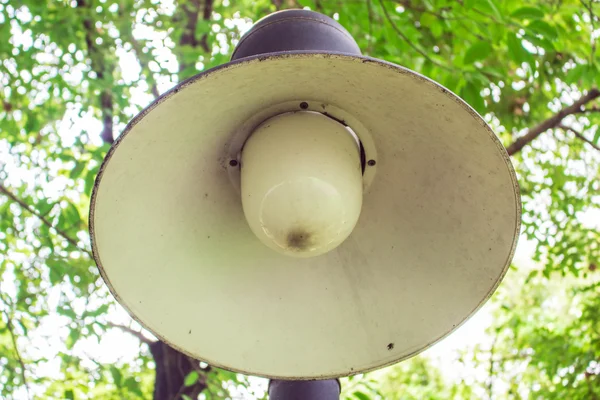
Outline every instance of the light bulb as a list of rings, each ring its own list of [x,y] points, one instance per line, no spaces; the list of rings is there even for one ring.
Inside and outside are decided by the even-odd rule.
[[[243,209],[248,223],[253,232],[264,244],[281,253],[298,257],[309,257],[323,254],[337,247],[350,235],[359,218],[362,202],[362,175],[359,146],[356,139],[345,126],[328,117],[316,112],[296,112],[278,115],[264,122],[254,131],[244,146],[241,158],[241,190]]]

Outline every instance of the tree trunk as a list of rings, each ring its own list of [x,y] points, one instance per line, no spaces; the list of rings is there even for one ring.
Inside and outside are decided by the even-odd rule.
[[[154,359],[156,367],[155,368],[156,373],[153,400],[181,400],[184,394],[195,400],[198,396],[206,387],[206,375],[209,371],[210,367],[206,369],[201,369],[198,361],[174,349],[165,343],[159,341],[151,343],[149,347]],[[191,371],[197,371],[199,376],[197,381],[193,384],[187,387],[183,384],[185,379]]]

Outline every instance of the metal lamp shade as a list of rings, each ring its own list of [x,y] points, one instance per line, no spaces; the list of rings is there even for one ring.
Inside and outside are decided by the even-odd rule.
[[[520,224],[520,202],[515,174],[505,149],[483,119],[457,96],[423,76],[393,64],[359,55],[302,51],[260,54],[240,59],[197,75],[159,98],[131,122],[109,152],[101,168],[92,197],[90,227],[94,255],[102,275],[115,297],[142,325],[176,349],[216,366],[249,374],[282,379],[324,379],[359,373],[394,363],[418,353],[455,330],[489,298],[505,274],[512,257]],[[326,114],[351,127],[362,142],[364,158],[364,197],[360,218],[350,237],[336,249],[319,257],[300,259],[278,254],[261,243],[248,227],[242,209],[239,188],[239,152],[253,128],[268,117],[282,112],[307,110]]]

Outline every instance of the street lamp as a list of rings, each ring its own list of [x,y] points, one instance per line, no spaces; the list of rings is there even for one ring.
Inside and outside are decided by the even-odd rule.
[[[178,84],[134,118],[111,148],[102,165],[95,184],[90,208],[90,230],[95,261],[112,294],[140,324],[177,350],[215,366],[242,373],[271,378],[270,393],[273,400],[300,398],[338,399],[339,377],[361,373],[399,362],[426,349],[456,329],[482,306],[495,290],[510,265],[519,231],[521,210],[517,179],[506,151],[485,121],[461,99],[435,82],[402,67],[362,55],[351,35],[331,18],[306,10],[287,10],[264,17],[240,40],[229,62]]]

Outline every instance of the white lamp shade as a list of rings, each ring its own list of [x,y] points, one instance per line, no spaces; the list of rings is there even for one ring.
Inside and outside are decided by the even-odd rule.
[[[144,326],[173,347],[216,366],[255,375],[287,379],[331,378],[372,370],[415,355],[456,329],[489,298],[506,272],[513,254],[520,225],[520,204],[517,181],[506,151],[489,127],[467,104],[441,86],[409,70],[363,56],[287,53],[248,58],[203,73],[172,90],[135,118],[111,149],[101,169],[92,198],[90,225],[94,255],[102,274],[115,298]],[[363,144],[365,156],[361,214],[350,236],[335,249],[317,257],[300,258],[283,255],[262,244],[247,223],[235,177],[239,167],[230,166],[231,149],[241,128],[266,110],[291,111],[280,105],[294,104],[298,111],[301,102],[311,110],[330,114],[353,128]]]

